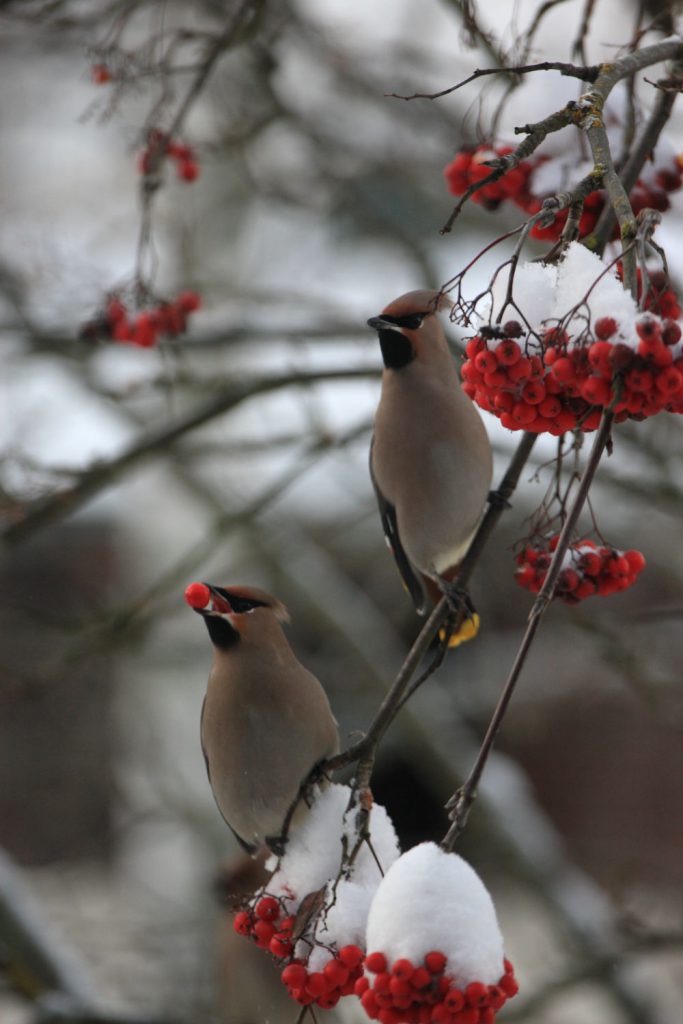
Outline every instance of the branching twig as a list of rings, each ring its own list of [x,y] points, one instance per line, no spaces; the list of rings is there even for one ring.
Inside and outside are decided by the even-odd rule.
[[[476,798],[477,787],[523,667],[540,622],[551,601],[562,566],[562,561],[610,435],[613,421],[613,412],[606,408],[595,438],[589,459],[575,497],[564,524],[544,582],[529,613],[527,628],[524,635],[473,767],[465,782],[447,803],[452,823],[441,844],[445,850],[452,850],[459,836],[465,827],[471,806]]]

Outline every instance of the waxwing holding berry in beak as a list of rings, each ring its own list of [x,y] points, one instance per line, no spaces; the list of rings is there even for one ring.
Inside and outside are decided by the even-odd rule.
[[[186,602],[204,618],[213,648],[213,660],[201,715],[201,741],[210,783],[219,810],[244,848],[253,854],[264,842],[280,853],[283,825],[303,783],[317,763],[339,751],[338,729],[326,695],[318,680],[296,659],[280,624],[290,620],[283,604],[262,590],[246,586],[219,587],[204,583],[192,583],[185,591]],[[305,801],[300,802],[297,812],[305,810]]]
[[[380,315],[367,321],[378,333],[384,366],[380,401],[376,416],[370,456],[371,475],[378,501],[385,536],[418,612],[424,614],[431,600],[435,602],[448,587],[472,541],[486,504],[492,477],[492,452],[486,429],[472,401],[463,393],[445,335],[436,315],[449,300],[439,292],[420,290],[406,293],[389,304]],[[451,646],[475,634],[478,618],[473,615],[451,639]]]

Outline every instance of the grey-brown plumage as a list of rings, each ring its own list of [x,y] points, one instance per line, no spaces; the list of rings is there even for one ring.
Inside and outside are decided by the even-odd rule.
[[[337,726],[326,695],[318,680],[297,660],[285,636],[281,623],[289,620],[285,607],[277,600],[260,589],[242,586],[223,588],[207,585],[211,598],[206,607],[194,609],[203,616],[213,644],[213,660],[201,717],[201,741],[212,791],[222,815],[243,846],[252,853],[270,839],[276,847],[287,814],[303,782],[317,763],[339,751]]]
[[[412,291],[395,300],[368,324],[378,331],[384,364],[381,396],[375,422],[370,464],[384,530],[404,581],[420,614],[428,608],[428,595],[434,599],[439,593],[437,582],[451,579],[470,545],[486,504],[492,476],[492,453],[485,427],[474,405],[461,388],[452,355],[436,315],[444,297],[433,291]]]

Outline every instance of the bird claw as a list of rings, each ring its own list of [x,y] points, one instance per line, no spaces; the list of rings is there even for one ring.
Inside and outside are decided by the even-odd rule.
[[[475,637],[478,633],[480,620],[469,595],[466,590],[457,584],[440,579],[439,586],[448,604],[448,616],[443,628],[439,633],[439,639],[449,647],[454,647]],[[453,627],[459,620],[459,624],[454,632]]]

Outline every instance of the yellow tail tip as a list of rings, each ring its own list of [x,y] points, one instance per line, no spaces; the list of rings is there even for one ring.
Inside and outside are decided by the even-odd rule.
[[[450,635],[448,642],[448,647],[453,648],[476,637],[479,630],[480,622],[480,616],[474,611],[470,617],[466,618],[461,624],[458,630]],[[443,642],[446,636],[446,631],[442,628],[439,633],[439,639]]]

